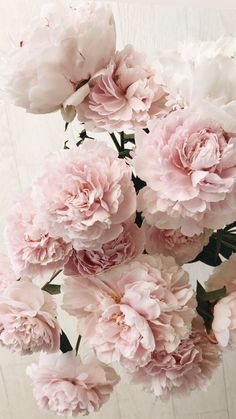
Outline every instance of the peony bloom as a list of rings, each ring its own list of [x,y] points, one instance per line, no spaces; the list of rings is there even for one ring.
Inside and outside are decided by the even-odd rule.
[[[194,390],[198,389],[202,390],[206,389],[210,379],[215,370],[219,365],[221,358],[217,346],[210,343],[207,338],[204,331],[193,330],[190,336],[183,340],[175,350],[171,354],[164,351],[154,351],[150,362],[135,372],[132,378],[133,383],[141,383],[146,390],[153,392],[155,396],[159,397],[166,398],[171,394],[177,395],[186,394]]]
[[[80,121],[85,123],[87,130],[108,131],[121,131],[134,128],[138,126],[145,128],[149,120],[160,111],[164,104],[165,93],[162,87],[156,80],[156,75],[154,69],[147,64],[145,56],[135,51],[131,45],[127,45],[122,51],[116,53],[107,68],[102,71],[98,76],[91,79],[89,83],[89,95],[77,106],[78,117]]]
[[[56,319],[56,305],[51,295],[42,290],[28,280],[21,280],[10,285],[0,297],[0,340],[1,344],[7,347],[14,352],[25,354],[29,354],[43,350],[47,352],[54,352],[59,350],[60,340],[60,328]]]
[[[89,344],[93,346],[99,359],[106,363],[118,361],[127,369],[132,370],[147,363],[156,345],[161,350],[173,351],[183,338],[187,337],[191,328],[191,322],[195,312],[191,307],[192,303],[191,299],[193,292],[188,282],[188,274],[175,264],[174,259],[170,257],[141,255],[133,261],[129,262],[97,276],[70,278],[66,279],[63,289],[64,294],[63,307],[68,313],[84,319],[82,326],[83,333]]]
[[[169,93],[166,104],[170,108],[177,109],[181,108],[196,107],[213,118],[217,120],[226,132],[236,132],[236,84],[234,75],[236,70],[236,39],[231,37],[224,37],[215,42],[202,42],[181,44],[178,49],[167,51],[159,55],[160,63],[160,73],[166,86],[165,88]]]
[[[64,268],[64,274],[69,276],[74,275],[82,275],[80,276],[93,275],[105,271],[113,267],[121,264],[132,259],[143,252],[144,248],[144,235],[143,230],[138,228],[134,221],[131,221],[123,225],[124,229],[118,237],[111,241],[102,245],[101,250],[86,250],[74,251],[68,262]]]
[[[115,50],[116,39],[114,18],[108,5],[101,5],[94,2],[81,4],[77,7],[73,7],[62,1],[57,1],[51,4],[44,6],[39,17],[35,18],[24,32],[20,34],[17,42],[6,58],[6,85],[5,89],[16,105],[24,108],[28,111],[34,113],[47,113],[60,109],[62,105],[77,105],[89,91],[86,83],[95,73],[105,67],[108,63]]]
[[[139,209],[143,211],[147,223],[162,229],[180,229],[183,235],[192,236],[203,233],[204,228],[217,229],[235,220],[236,216],[236,135],[226,133],[217,122],[199,113],[182,110],[169,115],[164,119],[149,123],[150,134],[139,131],[136,138],[137,145],[133,163],[138,176],[148,184],[139,194]]]
[[[212,325],[212,329],[217,340],[220,346],[224,348],[227,347],[231,349],[236,349],[236,291],[231,293],[227,296],[219,300],[215,305],[213,314],[214,316]]]
[[[43,172],[34,186],[34,194],[41,211],[44,215],[46,224],[50,220],[50,234],[55,237],[61,237],[67,242],[71,242],[75,250],[96,250],[101,249],[102,245],[118,237],[123,231],[122,223],[129,219],[136,209],[136,194],[131,178],[131,170],[124,160],[118,159],[117,152],[103,143],[95,140],[86,140],[80,147],[55,153],[47,160]]]
[[[236,349],[236,254],[232,254],[228,261],[226,261],[218,266],[205,284],[207,291],[213,291],[221,288],[225,286],[227,295],[221,299],[214,305],[212,329],[218,342],[223,348],[227,347],[230,349]]]
[[[236,253],[233,253],[228,260],[219,265],[217,268],[215,268],[214,272],[205,283],[206,290],[210,292],[221,288],[225,286],[228,294],[235,292],[236,292]]]
[[[99,362],[94,358],[83,364],[79,357],[76,357],[74,352],[68,352],[64,354],[57,354],[53,355],[41,354],[38,366],[33,364],[27,368],[27,373],[32,380],[35,398],[39,407],[48,410],[60,416],[77,416],[78,414],[85,415],[98,411],[103,404],[107,402],[113,390],[113,386],[119,382],[119,378],[114,369]]]
[[[41,215],[32,199],[31,195],[26,195],[14,205],[8,218],[5,234],[9,254],[14,270],[18,276],[24,276],[31,277],[36,276],[45,272],[50,272],[62,268],[69,258],[72,251],[72,245],[66,242],[61,238],[55,238],[50,236],[49,231],[49,222],[41,219]]]
[[[6,288],[17,280],[17,278],[11,267],[8,257],[3,254],[0,254],[0,296]]]
[[[146,239],[146,244],[145,248],[150,255],[158,253],[167,256],[173,256],[178,264],[182,265],[195,259],[198,254],[202,251],[204,246],[208,244],[210,235],[212,234],[212,230],[206,229],[199,235],[195,235],[191,237],[186,236],[181,233],[180,229],[175,230],[171,229],[159,229],[154,226],[150,226],[144,222],[143,227],[145,231]]]

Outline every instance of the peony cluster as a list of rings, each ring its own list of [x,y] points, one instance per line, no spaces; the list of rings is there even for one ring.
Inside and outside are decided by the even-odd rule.
[[[49,410],[60,416],[77,416],[78,414],[85,415],[99,410],[100,408],[109,398],[114,386],[118,383],[119,378],[113,369],[99,362],[95,359],[88,359],[85,364],[76,356],[74,352],[68,352],[64,354],[55,354],[51,355],[41,354],[39,364],[33,364],[27,368],[27,373],[31,378],[33,383],[34,393],[38,406],[44,409]]]
[[[138,367],[145,365],[150,359],[152,353],[156,348],[170,352],[176,349],[182,339],[188,336],[191,329],[191,323],[194,313],[192,300],[193,292],[188,281],[188,274],[178,267],[172,257],[141,255],[133,261],[112,269],[110,272],[96,276],[67,278],[63,290],[64,298],[63,307],[68,313],[83,319],[82,331],[87,341],[94,349],[97,356],[101,361],[109,364],[118,361],[128,370],[134,370]]]
[[[54,153],[47,160],[41,174],[35,182],[29,194],[24,197],[14,205],[8,219],[6,230],[6,240],[13,267],[18,276],[25,275],[31,277],[49,271],[53,272],[66,266],[65,271],[81,272],[85,271],[96,272],[104,270],[125,260],[130,259],[143,250],[143,243],[142,234],[131,219],[136,209],[136,198],[135,191],[131,178],[131,170],[124,160],[118,159],[117,152],[103,143],[93,140],[88,140],[78,148]]]
[[[110,7],[95,2],[70,5],[60,0],[43,7],[41,12],[22,33],[5,58],[5,91],[13,103],[31,113],[48,113],[61,110],[66,129],[76,115],[83,128],[77,142],[66,141],[63,150],[54,152],[48,157],[39,175],[30,188],[11,208],[6,222],[5,237],[9,258],[0,254],[0,344],[22,355],[41,352],[38,364],[31,365],[27,370],[38,406],[61,416],[85,415],[97,411],[108,399],[119,379],[111,364],[119,363],[134,383],[141,383],[145,389],[164,399],[173,394],[185,394],[196,389],[205,389],[220,362],[222,348],[236,349],[236,254],[220,265],[206,283],[206,290],[198,283],[196,294],[182,265],[197,258],[214,266],[235,249],[236,191],[236,40],[224,37],[216,42],[183,44],[174,51],[160,53],[158,66],[148,62],[147,57],[129,44],[117,52],[115,22]],[[74,349],[59,323],[55,293],[63,293],[62,308],[78,320],[79,335]],[[94,356],[82,359],[78,354],[81,337],[88,345]],[[53,282],[62,271],[66,278],[58,283]],[[107,132],[107,138],[97,139],[96,132]],[[44,285],[39,288],[38,277]]]
[[[165,101],[165,92],[162,86],[157,82],[155,70],[147,64],[145,56],[135,51],[131,45],[127,45],[122,51],[116,53],[106,69],[100,74],[89,81],[89,95],[77,106],[78,117],[80,121],[85,122],[85,126],[90,130],[105,130],[110,132],[128,130],[137,127],[146,127],[149,120],[161,112]]]
[[[221,359],[219,349],[214,345],[209,342],[203,330],[193,329],[189,337],[181,341],[176,350],[170,353],[163,351],[154,351],[151,360],[143,367],[138,369],[132,376],[132,382],[143,385],[145,389],[153,393],[156,397],[167,398],[172,394],[177,395],[185,395],[194,390],[199,389],[206,389],[214,371],[220,363]]]
[[[222,298],[214,305],[212,329],[218,343],[223,348],[236,349],[236,254],[233,254],[228,261],[221,264],[209,278],[206,284],[208,291],[213,291],[226,286],[226,296]]]
[[[144,248],[144,234],[143,230],[137,227],[133,220],[130,220],[123,224],[123,230],[119,236],[111,241],[102,245],[101,249],[97,250],[82,250],[78,251],[74,250],[69,260],[64,267],[64,274],[70,276],[84,276],[97,274],[103,271],[105,271],[119,265],[132,259],[143,252]]]
[[[136,138],[136,148],[134,154],[133,164],[137,175],[148,184],[139,194],[139,210],[143,211],[147,223],[162,229],[180,229],[183,235],[190,236],[199,235],[206,229],[218,229],[234,221],[236,217],[236,134],[225,132],[218,122],[199,112],[192,113],[188,110],[181,110],[169,114],[166,118],[153,121],[149,125],[149,133],[138,131]]]
[[[25,108],[28,112],[37,113],[48,113],[59,109],[63,106],[78,104],[88,92],[87,82],[96,73],[107,65],[115,51],[116,39],[115,22],[109,6],[99,4],[95,2],[82,4],[77,7],[71,6],[60,0],[44,6],[39,17],[34,19],[26,30],[18,35],[18,39],[6,58],[6,90],[16,105]]]
[[[41,289],[28,280],[21,280],[10,284],[0,296],[0,343],[10,349],[14,352],[18,352],[24,355],[39,351],[54,352],[58,350],[60,345],[60,328],[56,318],[57,314],[56,309],[56,304],[51,295]]]
[[[149,255],[162,254],[166,256],[173,256],[178,264],[182,265],[183,264],[192,261],[200,254],[204,247],[208,244],[212,231],[208,229],[204,229],[203,233],[189,237],[182,234],[180,229],[160,229],[152,225],[148,225],[145,221],[143,225],[143,229],[145,232],[145,247]]]
[[[212,42],[183,43],[175,50],[161,52],[159,56],[161,75],[168,94],[166,104],[170,110],[182,109],[190,108],[193,113],[195,109],[200,109],[211,118],[216,119],[226,132],[236,132],[236,125],[235,121],[236,113],[236,85],[234,75],[236,67],[236,47],[235,38],[225,37]]]

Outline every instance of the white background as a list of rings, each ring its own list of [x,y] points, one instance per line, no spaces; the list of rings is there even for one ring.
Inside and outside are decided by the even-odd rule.
[[[206,40],[213,40],[222,35],[236,34],[236,0],[217,1],[213,0],[200,1],[190,0],[115,0],[110,2],[114,10],[117,23],[118,41],[119,47],[132,42],[138,50],[145,51],[151,57],[155,58],[159,47],[174,47],[178,41],[199,39]],[[2,103],[0,107],[0,235],[1,239],[6,215],[13,200],[31,184],[47,154],[51,151],[62,148],[65,139],[75,138],[79,127],[73,124],[66,135],[63,130],[63,123],[59,114],[40,116],[30,115],[21,110]],[[165,404],[155,400],[153,396],[144,393],[139,387],[130,386],[123,381],[116,389],[111,399],[98,414],[89,417],[102,419],[236,419],[236,358],[235,353],[224,355],[224,363],[217,371],[207,393],[195,392],[191,397],[180,399],[171,399]],[[36,406],[31,392],[29,380],[25,376],[25,366],[33,360],[28,357],[20,358],[0,349],[0,419],[36,419],[51,418],[52,416],[39,411]],[[0,50],[6,49],[10,38],[16,31],[23,27],[30,17],[37,13],[44,0],[0,0]],[[191,280],[201,279],[207,275],[207,268],[198,264],[191,268]],[[73,322],[62,315],[63,327],[69,332],[73,342],[77,339]],[[4,242],[0,239],[0,250],[4,250]]]

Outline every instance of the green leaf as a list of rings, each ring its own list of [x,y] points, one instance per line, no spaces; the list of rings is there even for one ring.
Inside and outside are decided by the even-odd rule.
[[[197,301],[205,301],[204,298],[206,294],[206,292],[204,288],[200,283],[201,282],[197,281],[197,291],[196,289],[197,297]]]
[[[60,294],[61,290],[61,286],[56,284],[46,284],[42,289],[52,295]]]
[[[60,350],[64,353],[68,352],[73,350],[73,348],[68,338],[64,332],[65,331],[61,330],[60,339]]]
[[[197,303],[198,301],[197,310],[198,314],[201,316],[204,322],[206,328],[208,332],[211,331],[213,319],[213,309],[214,303],[222,298],[226,295],[226,288],[224,287],[215,291],[207,292],[206,291],[202,285],[197,280]]]
[[[226,296],[226,288],[225,286],[220,289],[215,290],[213,291],[207,292],[201,284],[197,280],[197,299],[198,303],[205,302],[207,301],[211,303],[217,301]]]
[[[200,261],[210,266],[214,266],[213,267],[220,265],[222,262],[222,261],[219,255],[216,256],[216,241],[214,237],[212,236],[209,241],[208,245],[204,247],[202,251],[192,262]]]
[[[144,186],[145,188],[146,184],[146,183],[138,177],[135,177],[132,173],[132,180],[137,194]]]
[[[226,226],[224,229],[226,231],[230,230],[236,227],[236,221]]]
[[[226,287],[224,286],[223,288],[209,292],[206,292],[205,296],[204,297],[204,301],[214,302],[217,301],[226,296]]]
[[[136,212],[136,216],[135,221],[136,225],[140,228],[141,227],[143,222],[143,218],[141,214],[141,212]]]
[[[69,147],[67,145],[69,141],[70,140],[66,140],[64,143],[64,149],[69,149]]]
[[[233,251],[232,249],[225,245],[226,244],[221,243],[220,253],[224,258],[229,259],[230,256],[232,255]]]

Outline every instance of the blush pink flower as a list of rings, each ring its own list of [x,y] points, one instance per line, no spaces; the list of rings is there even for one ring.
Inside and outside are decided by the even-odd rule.
[[[115,239],[107,243],[103,244],[100,250],[86,250],[74,251],[68,262],[64,268],[64,274],[69,276],[74,275],[80,275],[84,276],[89,275],[93,275],[119,265],[136,257],[137,255],[142,253],[144,249],[144,235],[143,230],[138,228],[133,220],[124,224],[122,233]]]
[[[32,277],[40,274],[50,272],[62,268],[69,258],[72,252],[72,245],[66,242],[60,237],[52,237],[49,233],[49,226],[50,220],[45,221],[38,210],[30,194],[26,195],[14,205],[9,215],[5,232],[5,236],[9,254],[14,270],[18,276],[22,276]]]
[[[0,296],[6,288],[17,280],[17,278],[11,266],[10,261],[8,257],[1,253],[0,256]]]
[[[235,220],[236,216],[236,135],[224,132],[217,122],[196,112],[181,110],[170,114],[164,119],[149,123],[150,134],[139,131],[136,138],[137,145],[134,157],[134,165],[137,175],[148,184],[141,192],[139,196],[139,209],[143,211],[147,223],[163,229],[180,229],[183,235],[192,236],[203,232],[204,228],[217,229]]]
[[[146,243],[145,247],[148,253],[152,255],[157,253],[162,254],[166,256],[173,256],[178,264],[182,265],[195,259],[198,254],[202,251],[204,246],[208,244],[210,235],[212,234],[212,230],[206,229],[199,235],[195,235],[191,237],[186,236],[181,233],[180,229],[175,230],[171,229],[159,229],[154,226],[150,226],[144,222],[143,227],[145,231],[146,239]]]
[[[226,288],[227,294],[232,294],[230,293],[236,292],[236,253],[233,253],[228,260],[219,265],[214,271],[213,273],[205,283],[206,290],[210,292],[221,288],[225,286]]]
[[[129,219],[136,209],[136,194],[131,178],[131,170],[124,160],[118,159],[118,153],[104,143],[93,140],[87,140],[78,148],[54,153],[47,161],[41,175],[34,186],[35,201],[37,199],[40,210],[44,215],[46,223],[50,220],[50,233],[55,237],[61,237],[67,242],[71,242],[75,250],[96,250],[101,249],[102,245],[118,237],[123,231],[122,223]]]
[[[52,112],[64,106],[78,104],[88,92],[87,80],[108,64],[115,50],[116,39],[114,17],[108,5],[101,5],[95,2],[83,4],[73,7],[62,1],[57,1],[43,7],[40,16],[35,18],[26,30],[18,36],[18,40],[6,58],[6,85],[5,89],[16,105],[24,108],[28,111],[34,113],[45,113]]]
[[[64,354],[55,354],[51,355],[41,354],[39,364],[33,364],[27,368],[27,374],[32,378],[34,395],[39,407],[50,411],[60,416],[77,416],[78,414],[85,415],[98,411],[103,404],[108,401],[114,386],[120,381],[114,369],[99,362],[94,358],[90,359],[84,364],[79,357],[76,357],[74,352],[68,352]]]
[[[39,351],[54,352],[59,350],[60,340],[60,328],[56,319],[56,305],[51,295],[43,291],[31,282],[27,280],[21,280],[9,285],[0,298],[0,343],[10,349],[11,351],[23,354],[30,354]]]
[[[123,50],[115,54],[107,68],[102,71],[99,75],[91,79],[89,83],[89,95],[77,106],[78,117],[80,121],[85,123],[86,128],[90,130],[105,131],[121,131],[138,127],[146,127],[149,120],[161,110],[164,105],[164,101],[165,93],[162,87],[156,80],[156,74],[153,68],[149,66],[144,55],[135,51],[131,45],[127,45]]]
[[[97,276],[67,278],[63,287],[63,307],[68,313],[83,319],[82,329],[88,343],[94,347],[96,354],[101,361],[108,363],[118,361],[127,369],[132,370],[148,362],[156,345],[159,350],[166,349],[169,353],[175,349],[183,338],[187,337],[191,329],[191,323],[194,313],[192,306],[192,298],[193,292],[188,282],[188,275],[177,265],[173,258],[161,256],[149,256],[141,255],[133,261],[129,262]]]
[[[227,347],[231,349],[236,349],[236,291],[231,293],[217,302],[214,307],[212,329],[217,341],[221,347],[225,348]]]
[[[219,350],[217,346],[210,343],[207,338],[204,331],[193,330],[187,339],[182,340],[178,347],[173,352],[169,353],[165,351],[154,351],[151,360],[143,367],[139,369],[133,374],[132,381],[143,385],[146,390],[153,392],[156,397],[167,398],[170,394],[179,395],[185,395],[194,390],[202,390],[206,389],[215,370],[219,366],[221,359]]]
[[[235,100],[236,94],[236,83],[233,75],[236,70],[235,48],[236,44],[234,37],[225,37],[212,42],[193,42],[180,45],[177,49],[166,51],[159,55],[160,64],[159,69],[169,94],[167,97],[167,105],[174,110],[180,108],[196,107],[213,118],[217,120],[224,130],[228,132],[236,132],[236,104]]]

